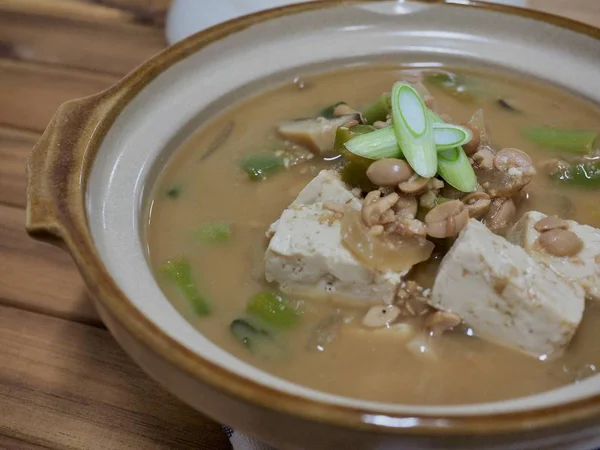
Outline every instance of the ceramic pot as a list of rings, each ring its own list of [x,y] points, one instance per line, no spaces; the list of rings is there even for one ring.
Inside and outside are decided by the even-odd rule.
[[[95,96],[66,103],[58,111],[28,160],[27,230],[33,237],[61,244],[71,253],[107,326],[129,354],[150,375],[178,397],[214,419],[234,426],[279,448],[460,449],[582,449],[600,445],[600,376],[535,396],[494,403],[452,406],[414,406],[368,402],[319,392],[279,379],[235,358],[212,343],[182,318],[161,292],[147,263],[142,237],[143,205],[160,169],[192,125],[207,119],[225,105],[244,95],[269,84],[269,80],[290,77],[299,72],[330,69],[353,63],[436,62],[466,61],[498,67],[543,79],[600,103],[600,67],[600,30],[564,19],[506,7],[462,1],[345,1],[308,2],[247,16],[203,31],[160,53],[115,86]]]

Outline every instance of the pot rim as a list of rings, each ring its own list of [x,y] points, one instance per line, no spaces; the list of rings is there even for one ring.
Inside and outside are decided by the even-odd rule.
[[[65,246],[75,261],[93,297],[133,336],[175,367],[201,382],[229,396],[280,413],[335,426],[389,434],[446,436],[464,434],[498,434],[522,432],[574,423],[582,425],[600,417],[600,395],[550,407],[512,413],[460,416],[397,414],[365,408],[339,406],[280,391],[243,377],[227,370],[191,351],[172,338],[142,314],[117,286],[96,250],[88,225],[85,204],[88,177],[103,139],[122,110],[151,81],[174,64],[210,44],[256,24],[288,15],[346,4],[357,4],[387,0],[325,0],[291,5],[259,12],[220,24],[191,36],[156,55],[109,89],[94,96],[72,101],[62,105],[28,158],[27,231],[31,236]],[[550,14],[503,5],[484,3],[477,0],[409,0],[416,2],[474,8],[517,15],[569,29],[600,41],[600,28]]]

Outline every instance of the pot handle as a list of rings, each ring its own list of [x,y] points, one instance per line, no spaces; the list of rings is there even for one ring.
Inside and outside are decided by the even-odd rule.
[[[110,89],[97,95],[70,101],[60,106],[42,136],[30,152],[26,163],[27,183],[26,228],[29,235],[36,239],[61,246],[71,247],[72,242],[85,237],[87,225],[85,210],[85,194],[86,174],[95,156],[94,152],[89,150],[96,148],[103,133],[114,119],[109,112],[122,97],[121,92],[116,89]]]

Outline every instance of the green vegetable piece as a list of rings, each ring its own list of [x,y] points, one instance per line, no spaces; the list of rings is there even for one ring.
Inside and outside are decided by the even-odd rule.
[[[179,289],[191,306],[195,313],[201,316],[208,316],[211,312],[211,308],[209,302],[199,292],[193,279],[192,272],[189,262],[184,258],[180,258],[166,261],[162,267],[162,272],[166,279]]]
[[[318,115],[319,117],[323,117],[329,119],[333,118],[335,109],[340,105],[346,104],[346,103],[342,101],[331,105],[321,110]]]
[[[344,144],[355,137],[377,131],[377,128],[370,125],[364,125],[360,124],[349,128],[344,126],[337,128],[334,149],[339,152],[344,151]]]
[[[368,105],[363,108],[362,113],[363,118],[367,124],[372,124],[378,121],[386,121],[388,115],[391,111],[391,93],[384,93],[373,103]]]
[[[594,188],[600,188],[600,160],[589,159],[579,163],[574,163],[552,175],[552,178],[561,183],[575,187]]]
[[[260,180],[264,180],[271,174],[285,168],[285,166],[283,158],[269,152],[262,153],[251,155],[245,158],[242,162],[241,167],[247,174],[251,180],[255,181]]]
[[[371,182],[366,173],[369,166],[373,161],[369,160],[369,164],[365,164],[351,160],[347,162],[342,169],[341,176],[342,181],[353,187],[359,188],[364,192],[368,192],[379,188]]]
[[[398,142],[393,127],[387,127],[362,135],[353,137],[344,144],[339,152],[348,159],[352,159],[352,157],[347,155],[348,152],[355,156],[375,160],[385,158],[400,158],[404,156]],[[434,140],[437,152],[447,150],[468,143],[472,138],[472,132],[468,128],[453,124],[439,123],[433,123]],[[348,131],[340,131],[347,137]]]
[[[477,180],[476,175],[463,149],[459,146],[452,149],[445,150],[438,153],[438,165],[437,170],[439,174],[446,182],[459,191],[468,193],[476,190],[477,186]],[[428,114],[431,121],[435,124],[443,123],[442,119],[432,111],[428,109]]]
[[[591,151],[598,137],[599,133],[597,132],[581,130],[572,130],[553,128],[541,126],[527,128],[524,132],[525,136],[533,143],[541,147],[557,150],[564,150],[573,153],[578,153],[583,154]]]
[[[255,348],[259,341],[270,337],[267,332],[254,326],[244,319],[236,319],[230,323],[230,330],[234,337],[245,346],[251,350]]]
[[[468,128],[457,125],[440,122],[439,123],[433,122],[434,141],[438,152],[458,147],[466,144],[472,140],[472,131]]]
[[[475,191],[477,187],[477,179],[473,169],[464,151],[460,146],[456,148],[444,151],[438,154],[438,173],[446,182],[458,190],[467,193]]]
[[[284,361],[288,358],[290,354],[289,350],[280,336],[275,336],[270,332],[264,329],[262,324],[261,324],[249,317],[247,318],[238,318],[231,322],[230,327],[230,331],[236,340],[246,347],[250,353],[262,359],[278,362]]]
[[[403,154],[400,148],[394,129],[391,127],[386,127],[361,136],[357,136],[351,139],[344,144],[345,149],[354,155],[372,160],[387,158],[400,158]]]
[[[222,222],[215,222],[203,225],[201,229],[197,233],[197,238],[201,243],[208,244],[222,244],[227,242],[231,239],[232,235],[232,226],[230,223]]]
[[[426,82],[438,87],[459,100],[470,103],[476,101],[482,100],[485,95],[479,83],[473,78],[461,75],[453,74],[446,72],[433,72],[425,75]]]
[[[181,185],[177,184],[172,186],[166,191],[166,195],[170,198],[175,199],[179,197],[181,193],[182,189]]]
[[[357,125],[351,128],[343,127],[338,127],[336,134],[334,147],[335,151],[343,156],[350,161],[351,161],[368,166],[373,161],[354,154],[348,151],[344,144],[355,137],[370,133],[376,131],[375,127],[368,125]]]
[[[392,115],[394,132],[406,159],[416,173],[425,178],[433,177],[437,171],[437,155],[430,117],[427,112],[428,110],[422,99],[414,88],[405,82],[397,82],[392,89]]]
[[[277,329],[289,329],[298,323],[298,316],[295,310],[289,307],[286,301],[281,295],[270,292],[262,292],[253,296],[250,300],[247,306],[247,313],[251,314],[257,317],[267,325]]]

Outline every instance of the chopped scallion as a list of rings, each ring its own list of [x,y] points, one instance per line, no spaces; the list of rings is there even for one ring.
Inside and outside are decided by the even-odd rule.
[[[298,323],[298,315],[295,310],[288,306],[287,302],[281,295],[270,292],[262,292],[253,296],[247,306],[247,313],[255,316],[267,325],[276,329],[287,329],[292,327]]]
[[[472,131],[467,128],[458,125],[442,123],[434,123],[433,124],[434,137],[436,148],[438,152],[458,147],[466,144],[472,140]]]
[[[344,144],[355,137],[374,132],[376,128],[369,125],[358,125],[349,128],[347,127],[337,127],[334,149],[348,160],[367,167],[371,164],[371,160],[353,153],[346,148]]]
[[[438,153],[438,173],[448,184],[460,191],[466,193],[475,191],[477,187],[477,179],[472,167],[464,151],[461,146]]]
[[[398,158],[402,156],[402,152],[400,149],[396,135],[392,127],[388,127],[355,137],[345,143],[344,147],[353,154],[369,159],[373,160],[385,158]]]
[[[222,222],[205,223],[196,234],[198,241],[205,244],[221,244],[230,240],[232,236],[232,227],[230,223]]]
[[[191,267],[188,261],[184,258],[180,258],[166,261],[162,267],[162,272],[166,279],[179,289],[191,306],[195,313],[201,316],[205,316],[210,314],[211,310],[208,300],[201,295],[193,279]]]
[[[454,74],[447,72],[433,72],[425,75],[426,81],[439,88],[458,99],[465,102],[471,102],[483,99],[485,97],[483,89],[479,84],[476,79],[467,76]]]
[[[434,176],[437,171],[437,153],[430,119],[425,104],[414,88],[407,83],[399,82],[394,85],[391,98],[393,127],[402,152],[411,166],[419,176],[428,178]]]
[[[540,126],[528,128],[524,131],[525,136],[533,143],[541,147],[558,150],[564,150],[573,153],[586,153],[592,150],[593,146],[597,139],[599,134],[598,132],[582,130],[570,130]]]
[[[474,192],[477,186],[477,179],[474,171],[462,147],[458,146],[438,153],[438,164],[437,171],[442,178],[449,184],[456,189],[462,192]],[[442,119],[432,111],[428,110],[429,117],[434,124],[438,124],[443,123]]]
[[[573,163],[563,169],[552,175],[552,178],[567,185],[580,187],[595,188],[600,187],[600,160],[595,160],[587,160],[577,163]]]
[[[270,174],[285,168],[285,166],[283,158],[273,153],[267,152],[247,156],[242,162],[241,167],[247,174],[251,180],[264,180]]]

